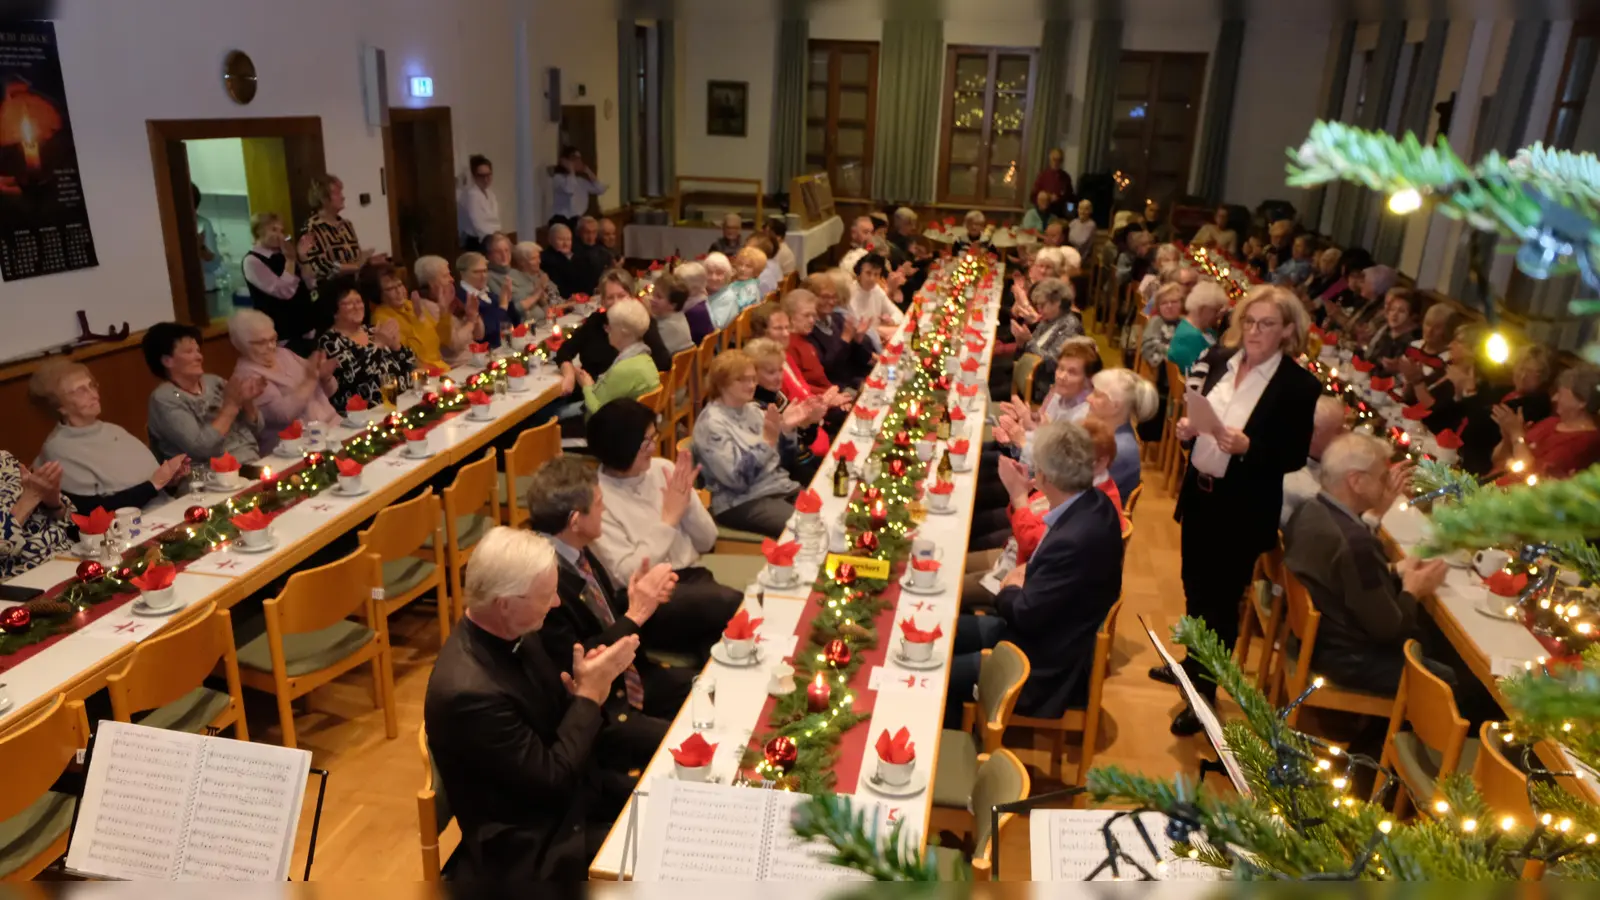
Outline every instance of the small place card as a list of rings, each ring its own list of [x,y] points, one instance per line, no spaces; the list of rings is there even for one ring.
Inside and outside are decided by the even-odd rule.
[[[929,674],[889,670],[882,666],[874,666],[869,673],[869,689],[876,692],[893,691],[911,691],[916,692],[937,690],[941,688],[942,678],[934,677],[939,673]]]

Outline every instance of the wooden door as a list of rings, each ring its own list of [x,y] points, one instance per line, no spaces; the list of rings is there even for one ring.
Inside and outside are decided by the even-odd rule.
[[[598,178],[604,181],[604,174],[597,156],[597,145],[595,107],[591,105],[563,105],[559,134],[559,145],[556,150],[558,155],[564,147],[576,147],[582,154],[585,161]],[[589,214],[597,216],[600,212],[598,197],[591,196]]]
[[[938,190],[940,201],[995,207],[1020,207],[1026,205],[1024,196],[1030,184],[1026,183],[1027,123],[1033,94],[1035,51],[1023,48],[954,47],[949,48],[947,56],[943,135]]]
[[[391,230],[391,259],[399,266],[410,266],[420,255],[440,255],[453,263],[459,251],[455,195],[457,183],[453,152],[453,132],[449,107],[417,109],[391,108],[391,123],[384,129],[386,174],[385,189],[388,196]]]
[[[1187,193],[1198,109],[1203,92],[1207,54],[1198,53],[1124,52],[1119,60],[1113,116],[1112,167],[1131,179],[1129,190],[1134,196],[1145,197],[1167,204]]]
[[[162,221],[170,283],[177,287],[181,305],[174,310],[178,321],[200,327],[210,324],[211,312],[208,307],[201,261],[199,253],[197,213],[190,199],[188,187],[192,183],[186,145],[183,140],[161,139],[152,134],[151,146],[154,164],[168,189],[157,191],[158,212]]]

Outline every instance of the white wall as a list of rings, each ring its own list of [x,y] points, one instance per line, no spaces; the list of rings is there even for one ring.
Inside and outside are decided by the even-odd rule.
[[[679,96],[676,146],[678,174],[683,175],[762,179],[765,192],[781,189],[767,184],[772,118],[778,24],[775,19],[737,21],[699,19],[678,23],[677,30],[687,36],[687,51],[680,53],[683,89]],[[747,128],[745,137],[707,135],[706,125],[708,81],[746,82],[748,86]]]
[[[554,66],[561,69],[563,105],[593,105],[596,109],[597,159],[589,161],[599,179],[609,187],[600,199],[602,209],[612,210],[622,205],[619,177],[617,11],[615,0],[502,0],[516,4],[532,4],[528,35],[534,84],[533,135],[535,178],[538,194],[538,220],[526,230],[531,239],[533,225],[542,225],[549,215],[549,180],[544,171],[555,163],[559,153],[559,123],[547,121],[547,69]],[[452,17],[458,16],[470,37],[464,42],[466,46],[492,32],[485,22],[468,16],[454,0],[437,4]],[[516,111],[508,100],[503,114],[510,129]],[[679,96],[680,122],[682,114],[682,92]],[[581,84],[586,95],[577,95]],[[513,75],[507,71],[508,86]]]
[[[1285,185],[1286,149],[1304,142],[1320,110],[1323,73],[1330,42],[1337,39],[1336,30],[1330,23],[1304,19],[1248,22],[1240,61],[1223,191],[1227,201],[1253,208],[1264,199],[1286,199],[1304,212],[1310,192]]]
[[[469,151],[513,161],[512,41],[496,42],[482,23],[510,15],[514,0],[459,0],[449,5],[423,0],[278,0],[266,4],[241,0],[142,0],[138,4],[66,0],[59,5],[57,26],[63,74],[99,267],[0,285],[0,301],[12,325],[0,332],[0,360],[70,341],[76,335],[75,310],[85,309],[94,328],[126,320],[135,330],[173,315],[147,140],[146,120],[228,117],[319,116],[322,122],[327,167],[344,180],[351,203],[347,213],[365,244],[385,250],[390,244],[387,206],[379,187],[383,156],[380,130],[366,126],[361,105],[360,50],[365,41],[388,50],[391,98],[403,104],[408,74],[431,74],[435,79],[435,105],[452,107],[456,157],[462,166]],[[220,78],[222,58],[231,47],[251,53],[259,75],[259,93],[250,106],[240,107],[225,95]],[[372,194],[372,205],[360,208],[354,200],[361,193]]]

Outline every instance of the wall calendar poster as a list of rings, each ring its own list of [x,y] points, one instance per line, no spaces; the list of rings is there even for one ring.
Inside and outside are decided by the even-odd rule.
[[[16,21],[0,24],[0,277],[9,281],[91,267],[98,265],[84,198],[64,88],[54,24],[48,21]]]

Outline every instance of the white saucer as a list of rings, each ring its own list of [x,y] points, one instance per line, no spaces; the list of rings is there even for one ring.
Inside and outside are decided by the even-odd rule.
[[[416,453],[404,447],[401,452],[402,457],[407,459],[418,460],[427,459],[433,455],[432,450],[422,453]]]
[[[1500,621],[1521,622],[1521,611],[1508,615],[1506,611],[1508,607],[1515,608],[1516,599],[1501,597],[1491,593],[1474,603],[1474,609],[1480,614]]]
[[[728,656],[723,643],[720,641],[712,646],[710,653],[711,658],[722,665],[732,668],[752,668],[758,666],[762,663],[762,655],[758,647],[745,661],[737,661]]]
[[[3,713],[11,709],[15,702],[8,696],[0,697],[0,713]]]
[[[184,609],[186,605],[182,603],[175,603],[159,610],[150,608],[142,597],[134,601],[130,608],[130,612],[135,615],[147,617],[166,617],[174,614]]]
[[[867,788],[878,795],[889,798],[908,798],[921,793],[927,789],[929,778],[927,772],[916,771],[905,785],[899,786],[892,786],[878,780],[876,774],[866,775],[860,780],[859,785]]]
[[[763,568],[758,575],[758,581],[762,586],[776,590],[788,590],[800,587],[803,581],[797,571],[789,581],[780,583],[773,581],[768,568]]]
[[[951,515],[955,514],[957,510],[953,505],[942,510],[937,509],[930,506],[925,506],[926,511],[931,515]]]
[[[371,492],[371,488],[367,486],[363,486],[360,490],[352,492],[341,489],[336,483],[331,492],[335,495],[342,497],[356,497],[363,496]]]
[[[926,596],[937,595],[945,592],[944,586],[936,582],[932,587],[918,587],[913,585],[908,577],[903,577],[899,583],[903,590],[909,593]]]
[[[239,490],[246,486],[246,481],[241,477],[229,482],[224,482],[220,481],[214,477],[208,481],[208,488],[219,491],[228,492]]]
[[[1471,554],[1464,554],[1464,551],[1457,551],[1443,557],[1446,564],[1451,567],[1459,569],[1470,569],[1473,565],[1473,558]]]
[[[277,458],[290,459],[299,459],[303,454],[305,449],[293,451],[288,450],[281,444],[274,448],[273,456]]]
[[[957,466],[952,460],[952,472],[962,474],[972,471],[973,467],[970,463],[963,466]]]
[[[890,652],[890,661],[900,668],[916,671],[934,670],[942,667],[944,661],[940,653],[936,651],[930,655],[929,659],[921,661],[913,661],[906,658],[900,649],[896,648]]]
[[[492,412],[483,416],[474,415],[469,411],[464,418],[469,421],[478,422],[488,422],[493,421],[496,417]],[[472,407],[472,409],[485,408],[483,407]]]
[[[525,384],[521,389],[511,388],[508,383],[507,392],[513,394],[523,394],[531,392],[532,388]]]
[[[275,538],[267,544],[259,547],[246,547],[240,542],[236,540],[231,544],[232,549],[237,552],[249,554],[257,554],[269,552],[276,549],[279,544],[278,540]]]
[[[347,417],[341,418],[341,425],[346,428],[356,430],[361,430],[365,429],[368,423],[365,421],[360,421]]]

